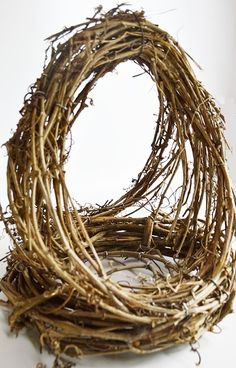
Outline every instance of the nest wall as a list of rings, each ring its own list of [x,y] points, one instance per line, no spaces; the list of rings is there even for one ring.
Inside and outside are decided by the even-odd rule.
[[[0,284],[11,309],[9,323],[12,329],[18,330],[24,326],[37,329],[41,347],[46,347],[56,355],[66,354],[72,356],[125,352],[146,353],[166,348],[179,343],[196,341],[205,330],[210,330],[231,310],[235,291],[235,254],[231,246],[235,223],[235,199],[228,172],[225,158],[224,119],[214,100],[195,77],[186,54],[177,42],[157,25],[148,21],[142,12],[123,11],[118,7],[105,14],[97,13],[82,24],[68,28],[50,37],[50,56],[46,61],[42,73],[26,96],[17,129],[6,145],[8,153],[7,179],[10,214],[1,214],[6,228],[13,241],[13,247],[7,259],[7,271]],[[90,208],[80,207],[73,201],[66,183],[65,164],[69,156],[67,140],[74,123],[78,124],[83,110],[88,106],[89,93],[101,78],[127,60],[137,63],[155,84],[159,103],[159,110],[149,156],[131,188],[117,199],[107,202],[102,206]],[[150,208],[147,216],[140,215],[145,207]],[[121,279],[127,273],[131,274],[129,281]],[[173,191],[178,175],[179,185]]]

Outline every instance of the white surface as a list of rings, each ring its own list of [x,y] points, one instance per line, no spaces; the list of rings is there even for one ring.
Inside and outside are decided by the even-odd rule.
[[[116,197],[142,166],[146,148],[153,129],[155,106],[155,96],[151,81],[145,78],[130,78],[134,74],[134,67],[128,63],[117,70],[118,74],[112,74],[100,82],[94,92],[94,106],[85,113],[80,127],[74,129],[75,143],[72,150],[72,156],[68,166],[68,180],[74,196],[82,202],[96,202],[101,203],[108,197]],[[236,25],[236,2],[232,0],[189,0],[137,1],[133,0],[131,9],[139,10],[143,7],[147,17],[173,35],[193,58],[202,66],[203,70],[196,70],[197,76],[216,99],[226,118],[226,135],[234,152],[236,148],[235,132],[236,104]],[[17,123],[23,98],[29,86],[41,72],[44,58],[44,51],[48,44],[43,40],[49,35],[67,26],[81,22],[88,16],[92,16],[94,7],[101,3],[106,10],[116,5],[118,1],[43,0],[39,1],[23,0],[0,1],[0,35],[1,47],[0,70],[0,102],[1,106],[0,145],[9,138]],[[119,368],[123,366],[136,368],[141,367],[154,368],[192,368],[198,360],[197,354],[190,351],[189,345],[168,350],[160,353],[142,357],[128,355],[109,358],[83,359],[78,367],[110,367]],[[6,312],[0,309],[0,367],[9,368],[34,368],[39,361],[51,367],[52,358],[45,353],[41,355],[33,339],[28,339],[24,331],[16,338],[9,334],[6,322]],[[222,332],[218,335],[206,333],[200,341],[201,368],[235,367],[236,354],[234,344],[235,339],[236,317],[233,313],[221,323]],[[112,171],[109,176],[102,172],[98,180],[99,192],[94,194],[90,189],[89,182],[93,181],[93,170],[111,169],[111,162],[115,163],[116,170],[119,174],[115,181]],[[0,158],[1,175],[0,180],[0,202],[6,205],[4,166],[6,161],[4,148],[2,148]],[[229,155],[229,165],[234,183],[236,182],[235,153]],[[4,255],[10,244],[9,239],[3,236],[1,240],[0,258]],[[139,127],[130,147],[127,139],[133,130],[134,124]],[[114,117],[113,110],[117,105],[118,100],[121,107]],[[4,264],[0,264],[1,273],[4,273]],[[127,160],[130,150],[135,153]],[[109,106],[108,113],[104,112],[105,105]],[[145,100],[145,106],[141,105],[141,99]],[[120,89],[126,83],[125,91]],[[86,167],[81,164],[86,159]],[[136,114],[134,107],[139,107]]]

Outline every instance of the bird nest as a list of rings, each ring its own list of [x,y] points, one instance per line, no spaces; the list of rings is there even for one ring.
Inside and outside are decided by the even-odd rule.
[[[225,160],[224,119],[213,99],[194,75],[185,52],[170,35],[146,19],[143,12],[122,11],[119,7],[104,14],[98,12],[82,24],[68,28],[50,37],[50,57],[46,59],[43,71],[25,98],[17,129],[6,145],[8,152],[7,178],[10,214],[2,214],[2,220],[15,245],[7,257],[7,271],[1,282],[1,289],[7,297],[11,311],[9,322],[11,328],[17,330],[24,326],[33,327],[38,331],[41,347],[46,347],[56,355],[66,354],[70,356],[127,352],[146,353],[166,348],[180,343],[196,341],[205,330],[211,330],[231,309],[235,286],[235,254],[230,245],[235,227],[235,200]],[[130,187],[120,198],[89,208],[78,206],[72,198],[66,183],[65,164],[69,156],[68,137],[74,123],[78,124],[82,112],[89,104],[89,93],[103,76],[128,59],[137,64],[150,76],[156,87],[159,111],[149,155],[143,168]]]

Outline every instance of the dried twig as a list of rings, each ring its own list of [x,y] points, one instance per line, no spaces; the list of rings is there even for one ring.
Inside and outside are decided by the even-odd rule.
[[[230,310],[235,286],[235,255],[230,246],[235,226],[235,200],[225,161],[223,128],[224,120],[213,99],[196,79],[184,51],[170,35],[145,19],[143,13],[122,10],[118,7],[103,15],[98,13],[81,25],[69,28],[51,37],[51,57],[27,97],[21,111],[22,117],[12,138],[7,142],[8,158],[7,176],[10,216],[2,215],[8,232],[15,244],[8,259],[7,273],[1,281],[1,288],[7,297],[12,311],[9,321],[12,330],[31,325],[39,331],[41,347],[47,347],[57,356],[64,354],[72,356],[126,352],[145,353],[166,348],[175,344],[196,341],[204,330],[211,329]],[[82,208],[73,203],[66,185],[64,165],[69,153],[66,144],[66,139],[75,121],[89,104],[89,93],[99,79],[122,62],[133,59],[155,82],[159,99],[159,114],[149,156],[143,169],[138,175],[130,189],[118,199],[93,208]],[[141,217],[138,212],[147,207],[150,212],[148,217]]]

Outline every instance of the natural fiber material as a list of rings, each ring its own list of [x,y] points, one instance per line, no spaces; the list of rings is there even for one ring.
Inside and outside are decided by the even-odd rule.
[[[63,353],[73,356],[85,354],[106,354],[129,351],[137,353],[147,353],[181,343],[196,341],[205,330],[209,330],[230,312],[235,288],[235,255],[230,245],[235,227],[235,201],[226,165],[223,134],[224,120],[213,99],[195,77],[184,51],[170,35],[147,20],[142,12],[123,11],[118,7],[103,15],[99,11],[83,24],[69,28],[51,37],[51,57],[25,99],[21,112],[22,117],[12,138],[7,142],[8,158],[7,174],[10,215],[2,215],[5,225],[15,244],[8,257],[7,273],[0,283],[12,310],[9,320],[10,327],[17,330],[24,326],[32,326],[39,332],[41,347],[47,347],[57,356]],[[119,64],[131,59],[149,74],[156,86],[159,103],[159,112],[149,156],[144,167],[133,182],[132,187],[118,199],[106,202],[102,207],[84,208],[75,204],[66,185],[65,164],[69,154],[67,138],[74,123],[79,125],[81,112],[89,105],[89,93],[98,81]],[[149,213],[143,216],[145,207]],[[96,182],[87,184],[96,186]]]

